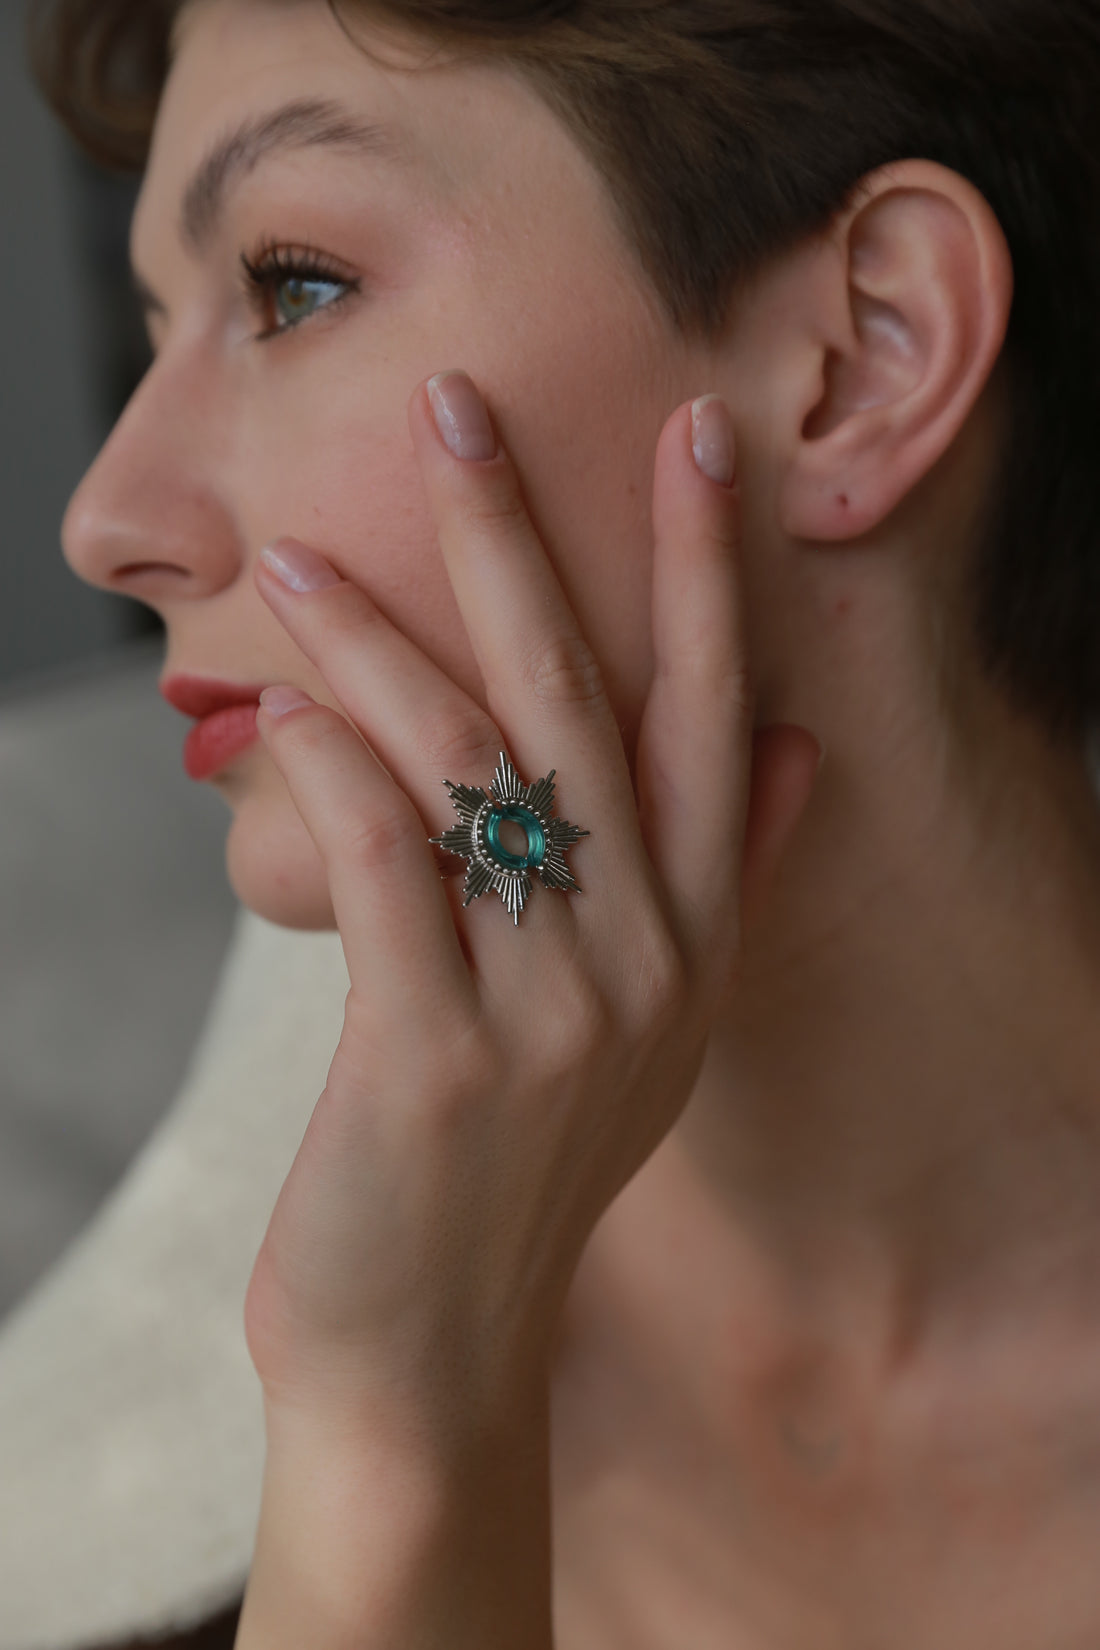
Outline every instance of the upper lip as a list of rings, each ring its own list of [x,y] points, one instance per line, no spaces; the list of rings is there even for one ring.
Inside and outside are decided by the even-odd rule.
[[[200,719],[231,706],[257,703],[267,684],[236,684],[197,676],[175,675],[159,683],[160,693],[169,704],[185,715]]]

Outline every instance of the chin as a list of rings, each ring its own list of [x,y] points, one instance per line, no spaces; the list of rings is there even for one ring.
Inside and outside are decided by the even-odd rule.
[[[273,807],[269,801],[245,799],[236,808],[226,843],[227,875],[234,893],[243,906],[275,925],[302,931],[336,930],[336,924],[323,863],[296,810]]]

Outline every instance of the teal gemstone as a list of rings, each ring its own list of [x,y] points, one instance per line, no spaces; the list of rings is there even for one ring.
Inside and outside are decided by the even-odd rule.
[[[503,868],[515,871],[523,871],[537,868],[543,863],[547,852],[547,842],[545,832],[537,817],[528,810],[517,806],[502,809],[495,809],[490,813],[486,826],[486,841],[491,854]],[[528,850],[526,857],[519,857],[508,852],[500,842],[500,826],[507,821],[520,826],[526,834]]]

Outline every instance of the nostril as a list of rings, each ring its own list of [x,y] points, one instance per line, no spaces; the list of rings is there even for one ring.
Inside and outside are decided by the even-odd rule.
[[[165,576],[163,575],[188,576],[186,569],[167,563],[134,563],[123,565],[114,569],[111,576],[115,582],[123,581],[145,575]]]

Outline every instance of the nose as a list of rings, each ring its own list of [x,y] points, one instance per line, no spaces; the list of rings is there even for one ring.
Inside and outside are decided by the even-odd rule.
[[[67,562],[80,579],[109,592],[129,596],[158,609],[176,599],[212,595],[239,575],[243,552],[224,484],[223,421],[199,371],[158,356],[71,500],[62,525],[62,550]]]

